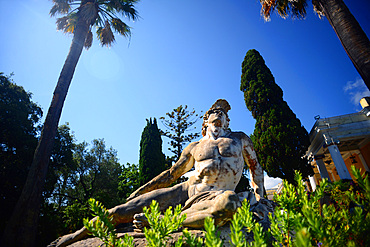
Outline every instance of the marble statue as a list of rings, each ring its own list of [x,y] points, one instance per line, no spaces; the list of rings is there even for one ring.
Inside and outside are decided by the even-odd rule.
[[[228,112],[231,108],[228,102],[219,98],[205,114],[203,118],[202,134],[203,138],[188,145],[183,151],[179,160],[170,169],[163,172],[131,194],[126,203],[115,207],[109,210],[115,225],[134,221],[134,225],[140,228],[145,226],[145,218],[142,213],[142,208],[151,204],[152,200],[156,200],[163,211],[170,206],[183,205],[183,214],[188,215],[183,225],[190,228],[202,228],[205,217],[213,217],[217,226],[221,226],[231,219],[233,214],[241,204],[239,197],[234,191],[242,175],[245,161],[249,167],[251,176],[251,183],[257,202],[263,197],[263,186],[264,182],[263,171],[258,161],[250,138],[244,132],[233,132],[228,129],[229,121]],[[83,228],[76,232],[62,237],[53,243],[54,246],[64,246],[82,239],[88,235],[87,229]],[[187,181],[168,188],[174,182],[181,176],[189,171],[193,166],[195,169]]]

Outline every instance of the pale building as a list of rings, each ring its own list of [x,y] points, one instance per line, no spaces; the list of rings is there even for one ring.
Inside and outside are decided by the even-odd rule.
[[[269,189],[266,189],[266,193],[267,197],[269,200],[273,200],[275,194],[280,194],[283,187],[283,182],[280,183],[273,187]]]
[[[331,181],[337,181],[343,179],[353,179],[350,166],[354,165],[362,170],[362,173],[369,172],[370,160],[370,97],[364,97],[360,102],[363,108],[360,112],[340,116],[325,118],[315,117],[316,122],[309,134],[311,144],[308,149],[306,156],[314,169],[315,175],[309,178],[311,189],[315,190],[322,178],[327,178]]]

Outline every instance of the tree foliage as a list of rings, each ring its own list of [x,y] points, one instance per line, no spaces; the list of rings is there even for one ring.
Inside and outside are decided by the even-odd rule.
[[[123,168],[123,169],[122,173],[119,179],[119,185],[118,190],[120,198],[126,199],[127,198],[137,189],[140,187],[139,174],[139,166],[134,164],[127,163]]]
[[[83,218],[91,216],[87,202],[90,197],[97,198],[110,208],[125,202],[122,194],[130,195],[138,186],[138,165],[130,165],[123,167],[118,163],[117,154],[113,148],[107,148],[103,139],[94,139],[91,146],[85,142],[77,143],[68,123],[59,127],[54,142],[53,149],[42,195],[42,202],[36,242],[36,246],[45,246],[58,237],[81,228]],[[41,114],[41,110],[31,101],[31,94],[25,92],[23,88],[11,83],[2,83],[0,91],[2,95],[0,102],[0,118],[5,119],[4,113],[9,120],[0,122],[2,126],[1,153],[0,185],[1,201],[1,231],[9,218],[9,213],[13,208],[19,196],[32,160],[32,155],[36,147],[38,128],[37,121],[31,121],[26,124],[32,114]],[[11,142],[16,144],[11,149],[5,136],[13,137]],[[33,132],[29,125],[34,124]],[[28,109],[30,114],[23,114]],[[27,108],[27,103],[33,107]],[[22,135],[18,134],[27,129]],[[12,113],[11,117],[5,113]],[[28,144],[33,142],[33,147]],[[0,78],[6,80],[10,78]],[[13,150],[9,153],[5,151]],[[17,97],[20,95],[25,97]],[[12,126],[8,126],[11,122]]]
[[[154,119],[147,120],[147,124],[142,133],[140,144],[139,174],[140,185],[142,185],[149,181],[156,176],[166,169],[165,158],[164,154],[162,152],[162,141],[160,132],[157,125],[157,121],[154,117]]]
[[[67,190],[67,200],[74,199],[82,203],[86,203],[92,197],[104,202],[108,207],[112,207],[123,202],[123,201],[118,195],[119,178],[122,173],[122,166],[118,163],[117,152],[112,147],[107,149],[104,139],[93,139],[91,148],[88,149],[89,145],[85,142],[76,145],[76,149],[74,153],[74,160],[76,166],[71,179],[73,186]]]
[[[119,164],[116,151],[112,148],[107,148],[103,139],[95,139],[90,147],[86,142],[77,143],[68,123],[59,127],[53,145],[41,201],[40,218],[38,223],[37,246],[45,246],[59,236],[81,228],[83,217],[90,217],[87,202],[90,197],[95,197],[111,208],[125,201],[119,188],[124,187],[125,194],[130,195],[137,188],[138,168],[135,164],[124,168]],[[21,87],[16,85],[9,76],[4,76],[1,72],[0,77],[0,193],[0,230],[3,231],[9,218],[9,214],[14,208],[25,182],[32,161],[32,157],[35,149],[40,128],[39,121],[42,115],[41,109],[31,99],[31,93],[27,92]]]
[[[246,55],[242,65],[241,89],[244,93],[244,97],[246,105],[256,120],[255,130],[251,137],[258,156],[259,161],[269,176],[282,178],[294,183],[294,171],[298,170],[306,177],[313,174],[313,170],[306,160],[302,158],[310,144],[307,132],[299,120],[283,99],[283,93],[280,87],[276,84],[273,76],[262,57],[256,50],[249,50]]]
[[[71,179],[74,175],[76,168],[76,163],[74,159],[74,153],[76,149],[76,140],[73,133],[72,133],[68,123],[67,123],[58,127],[58,131],[54,141],[54,145],[52,154],[50,159],[48,172],[45,183],[44,192],[43,192],[45,200],[50,200],[53,196],[53,202],[60,207],[64,204],[65,199],[66,189],[74,185]]]
[[[166,117],[160,117],[162,123],[165,127],[167,131],[161,131],[162,135],[163,135],[170,139],[170,147],[168,148],[174,155],[168,160],[176,162],[180,157],[182,151],[185,144],[200,136],[200,132],[193,133],[196,129],[195,124],[201,117],[197,114],[195,110],[188,110],[187,104],[184,106],[180,105],[180,106],[172,110],[172,112],[166,113]]]
[[[62,13],[63,17],[57,19],[57,28],[69,33],[73,33],[73,37],[69,52],[61,71],[43,127],[26,182],[18,201],[13,210],[12,218],[7,225],[4,234],[3,241],[5,245],[14,246],[33,246],[35,242],[38,222],[38,218],[44,185],[49,165],[49,161],[52,151],[54,138],[55,138],[63,106],[78,62],[84,46],[87,48],[92,45],[92,34],[91,27],[96,27],[97,34],[101,44],[109,46],[113,43],[115,39],[112,29],[116,32],[127,37],[130,33],[130,27],[120,19],[120,14],[132,20],[138,19],[138,15],[133,5],[140,0],[119,0],[105,1],[83,0],[79,1],[75,0],[53,0],[53,6],[50,12],[51,16]],[[21,233],[23,238],[18,238]]]
[[[140,0],[129,0],[121,1],[117,0],[109,1],[96,1],[88,0],[78,1],[74,0],[68,1],[62,0],[53,0],[54,4],[50,11],[50,15],[53,16],[59,14],[64,16],[57,18],[56,25],[57,23],[57,29],[67,33],[74,33],[81,21],[82,20],[88,24],[89,28],[84,44],[87,49],[91,47],[93,38],[92,27],[94,27],[96,32],[97,37],[101,44],[101,45],[110,46],[115,40],[114,32],[115,32],[126,37],[130,36],[131,32],[130,27],[123,21],[121,19],[120,14],[131,20],[138,20],[138,14],[134,7],[135,2],[136,4]],[[77,8],[73,7],[76,5],[80,6]]]
[[[118,188],[121,181],[124,170],[118,162],[116,151],[112,148],[107,148],[103,139],[93,139],[91,146],[85,142],[77,143],[68,125],[63,125],[58,128],[57,138],[54,143],[54,149],[50,163],[50,168],[45,185],[46,185],[43,193],[44,197],[40,215],[39,233],[37,237],[38,241],[38,245],[43,246],[55,239],[59,235],[63,235],[79,229],[83,223],[83,218],[90,217],[91,213],[88,209],[88,200],[92,197],[96,198],[103,202],[111,208],[124,202],[123,198],[120,197]]]
[[[22,190],[32,161],[32,157],[37,144],[37,136],[40,130],[39,121],[42,116],[42,111],[40,107],[31,100],[32,94],[28,92],[22,87],[15,84],[10,76],[6,76],[0,73],[0,189],[0,230],[3,231],[6,223],[9,218],[9,212],[13,209]]]

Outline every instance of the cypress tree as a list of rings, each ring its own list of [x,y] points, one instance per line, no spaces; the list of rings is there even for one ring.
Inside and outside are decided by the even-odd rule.
[[[259,52],[255,50],[249,50],[246,55],[242,65],[241,85],[240,90],[244,93],[244,97],[247,108],[251,111],[252,115],[256,120],[254,133],[251,137],[260,163],[269,176],[283,178],[294,184],[294,170],[300,171],[305,178],[309,175],[313,175],[313,170],[306,160],[302,158],[307,150],[310,143],[307,131],[285,101],[283,99],[283,90],[276,84],[273,76]]]
[[[165,162],[165,157],[162,151],[162,143],[161,134],[158,128],[156,119],[152,120],[151,117],[149,121],[147,118],[147,124],[142,133],[140,144],[140,149],[139,172],[139,179],[140,185],[144,184],[165,170],[166,167]]]

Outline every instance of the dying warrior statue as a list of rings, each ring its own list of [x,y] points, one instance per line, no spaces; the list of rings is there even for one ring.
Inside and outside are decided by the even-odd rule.
[[[251,184],[257,201],[263,200],[263,192],[264,180],[263,171],[257,159],[251,139],[244,132],[233,132],[228,129],[229,121],[228,112],[231,108],[226,100],[218,99],[205,114],[203,118],[202,132],[203,138],[188,145],[183,151],[180,158],[170,169],[163,172],[131,194],[125,203],[108,210],[115,225],[132,222],[137,227],[141,228],[146,225],[145,218],[142,212],[144,206],[148,207],[153,200],[158,201],[160,210],[164,211],[170,206],[174,207],[180,203],[183,207],[182,214],[187,214],[186,220],[182,223],[184,227],[200,229],[204,226],[205,217],[212,217],[217,226],[221,226],[231,219],[237,208],[241,206],[240,198],[234,191],[243,173],[244,162],[249,166],[251,177]],[[74,233],[66,235],[53,242],[53,246],[66,246],[87,237],[89,231],[84,227]],[[186,182],[167,188],[181,176],[190,170],[194,166],[195,170]]]

